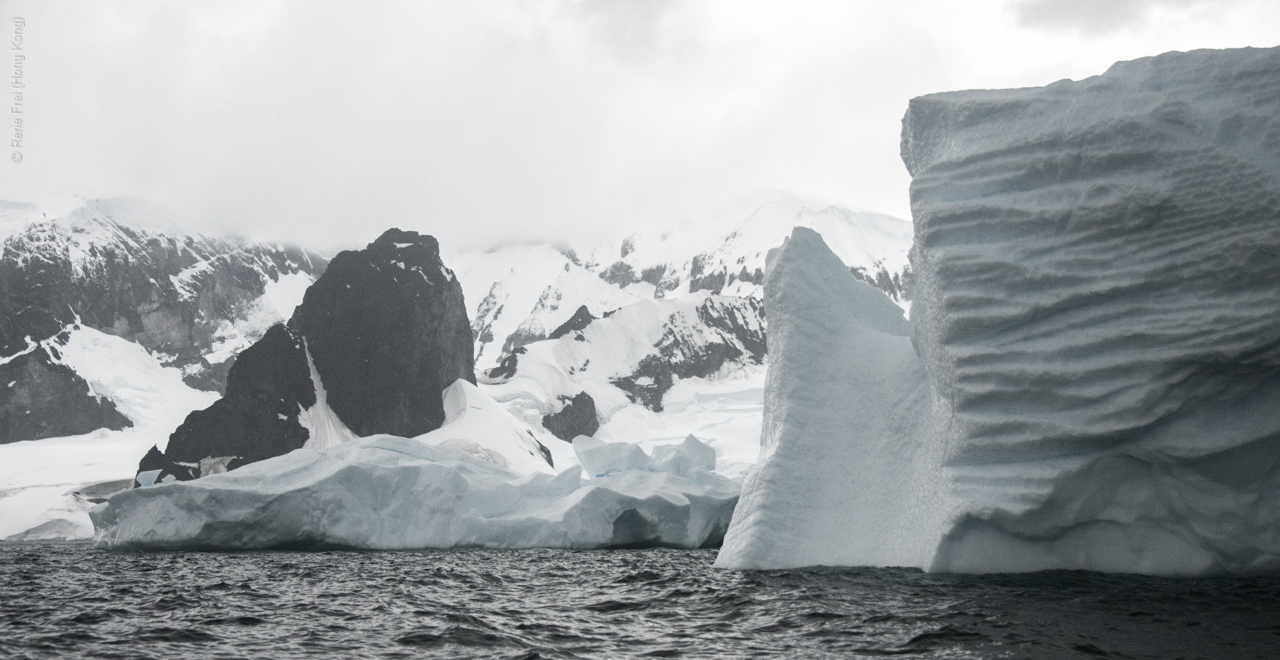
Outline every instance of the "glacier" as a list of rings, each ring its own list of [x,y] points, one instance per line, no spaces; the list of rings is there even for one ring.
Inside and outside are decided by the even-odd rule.
[[[771,342],[761,460],[747,475],[740,504],[716,564],[724,567],[765,568],[816,565],[891,565],[974,573],[1075,569],[1177,576],[1280,571],[1280,198],[1280,48],[1174,53],[1117,64],[1101,76],[1039,88],[935,94],[912,100],[903,123],[902,156],[911,174],[913,302],[910,327],[884,313],[889,301],[851,284],[819,237],[797,229],[773,262],[764,282]]]

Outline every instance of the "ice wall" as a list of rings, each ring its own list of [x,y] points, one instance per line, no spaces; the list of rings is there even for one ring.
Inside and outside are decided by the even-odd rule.
[[[900,308],[880,291],[854,277],[815,231],[797,227],[781,251],[772,257],[765,281],[765,305],[770,323],[770,364],[766,379],[761,458],[745,479],[741,498],[717,564],[725,567],[778,568],[820,565],[922,565],[936,543],[937,521],[920,520],[939,517],[934,484],[939,469],[928,442],[929,392],[923,365],[912,349],[909,328]]]
[[[1017,571],[1062,568],[1182,575],[1280,570],[1280,48],[1167,54],[1115,65],[1103,76],[1031,89],[946,93],[914,99],[904,119],[902,152],[909,171],[915,225],[913,339],[921,361],[905,360],[900,375],[923,367],[932,404],[903,404],[902,412],[929,420],[895,435],[908,463],[938,489],[920,505],[943,512],[937,521],[911,522],[892,507],[870,517],[859,507],[826,510],[828,530],[809,538],[778,524],[753,523],[764,515],[784,520],[791,505],[783,492],[805,473],[837,475],[814,458],[788,467],[796,476],[770,486],[771,458],[809,442],[804,430],[837,413],[808,413],[805,399],[778,388],[767,389],[764,460],[748,481],[719,563],[730,567],[811,564],[808,554],[788,563],[749,538],[769,538],[773,546],[830,544],[834,550],[812,563],[913,565],[940,571]],[[878,407],[829,440],[851,459],[868,425],[885,424],[894,408]],[[895,467],[880,452],[844,461],[844,483],[859,484]],[[889,552],[872,552],[846,539],[881,536],[894,523],[912,532]],[[886,374],[884,365],[837,350],[841,369]],[[813,293],[771,273],[774,296],[804,300]],[[868,389],[856,385],[828,397],[831,406],[859,406]],[[767,303],[771,334],[780,334],[779,318]],[[918,491],[899,483],[891,489],[905,499]],[[917,534],[933,547],[919,554]],[[847,335],[866,334],[848,323]],[[809,322],[793,314],[784,323]]]

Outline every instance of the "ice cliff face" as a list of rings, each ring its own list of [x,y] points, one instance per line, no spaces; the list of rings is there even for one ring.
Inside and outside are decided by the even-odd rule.
[[[749,480],[719,562],[727,566],[905,564],[943,571],[1015,571],[1064,568],[1168,574],[1244,573],[1280,568],[1280,286],[1280,49],[1180,52],[1115,65],[1103,76],[1034,89],[937,94],[913,100],[903,123],[903,157],[912,175],[914,340],[920,359],[904,353],[899,365],[849,354],[843,369],[864,374],[823,394],[801,386],[768,388],[765,459]],[[816,448],[812,438],[788,441],[804,424],[830,430],[814,401],[847,406],[867,393],[866,380],[913,384],[926,383],[929,396],[904,395],[865,410],[860,426],[886,429],[883,435],[829,431]],[[826,455],[843,461],[842,511],[822,506],[824,521],[788,526],[783,520],[800,498],[781,489]],[[772,384],[790,379],[778,360],[815,367],[828,357],[812,344],[793,357],[779,334],[803,336],[807,315],[789,315],[770,305]],[[904,506],[860,497],[883,469],[906,471],[894,489]],[[765,282],[774,296],[801,301],[823,292],[780,273]],[[874,459],[854,458],[853,447],[869,448]]]
[[[471,335],[459,282],[442,263],[435,238],[391,228],[364,250],[341,252],[308,291],[287,325],[277,325],[235,359],[225,396],[207,410],[193,412],[171,436],[166,450],[152,449],[139,465],[138,484],[146,485],[172,477],[181,480],[193,479],[283,454],[305,446],[320,449],[357,437],[394,431],[412,437],[440,428],[447,416],[440,393],[457,379],[474,382]]]

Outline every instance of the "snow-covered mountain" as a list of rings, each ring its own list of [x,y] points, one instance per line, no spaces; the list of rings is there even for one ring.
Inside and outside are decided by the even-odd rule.
[[[462,288],[472,332],[479,396],[494,400],[551,453],[557,471],[578,464],[571,441],[577,434],[641,444],[648,452],[682,443],[691,433],[715,450],[717,472],[736,479],[755,462],[759,444],[768,337],[760,287],[766,256],[796,226],[815,227],[833,245],[852,272],[880,284],[902,306],[908,305],[910,225],[903,220],[775,194],[754,200],[686,231],[662,234],[639,232],[615,244],[510,246],[485,252],[442,254]],[[123,415],[134,425],[116,431],[97,427],[92,414],[69,436],[0,446],[0,505],[0,538],[38,528],[30,536],[84,536],[90,528],[84,509],[113,490],[130,486],[140,458],[154,445],[161,450],[189,412],[212,405],[234,357],[291,314],[307,288],[326,266],[325,259],[298,249],[181,234],[168,228],[163,215],[138,201],[91,201],[51,219],[29,204],[0,207],[8,282],[5,333],[12,347],[6,355],[47,350],[46,370],[63,367],[77,379],[60,385]],[[133,365],[114,375],[102,364]],[[97,347],[92,360],[86,362],[85,344]]]
[[[614,244],[516,246],[446,257],[464,288],[475,341],[479,386],[544,436],[538,439],[561,460],[575,460],[564,441],[581,432],[608,440],[643,443],[649,448],[680,441],[691,433],[715,448],[721,458],[720,472],[737,476],[755,461],[759,443],[767,337],[761,285],[768,255],[798,226],[818,230],[854,275],[881,289],[903,308],[909,308],[910,270],[907,257],[913,235],[910,222],[875,213],[857,212],[828,200],[809,200],[779,192],[764,192],[742,200],[719,215],[678,232],[639,231]]]
[[[656,235],[640,233],[623,240],[620,246],[603,246],[584,255],[586,267],[620,286],[652,284],[653,297],[673,297],[699,291],[761,298],[766,256],[769,250],[778,247],[796,226],[811,228],[828,238],[836,252],[855,275],[886,291],[894,300],[904,304],[909,298],[910,271],[907,256],[912,240],[912,228],[908,221],[877,213],[853,211],[832,201],[805,199],[783,193],[761,193],[732,206],[690,237],[666,232]]]
[[[451,255],[448,260],[464,287],[476,343],[478,369],[492,369],[516,348],[549,336],[584,304],[595,317],[639,300],[658,298],[671,299],[702,291],[736,297],[760,298],[767,252],[780,245],[796,225],[816,230],[857,277],[884,291],[904,308],[909,308],[911,274],[907,256],[912,242],[911,222],[882,214],[854,211],[827,200],[809,200],[777,192],[757,194],[689,231],[638,232],[618,243],[585,246],[551,245],[508,247],[487,252]]]
[[[230,359],[282,318],[287,318],[309,284],[326,267],[326,259],[299,248],[180,233],[169,229],[164,211],[137,199],[89,200],[67,213],[51,216],[34,205],[0,202],[0,231],[4,235],[0,267],[0,357],[13,355],[75,323],[131,340],[162,356],[163,363],[183,369],[185,382],[200,389],[221,391]]]
[[[296,248],[178,232],[162,210],[138,200],[84,200],[68,211],[54,212],[29,204],[0,202],[0,381],[0,518],[0,539],[37,528],[31,537],[81,537],[92,531],[84,511],[114,489],[127,487],[139,458],[153,445],[162,446],[190,411],[210,406],[223,386],[230,361],[272,325],[289,316],[311,282],[327,265],[324,257]]]

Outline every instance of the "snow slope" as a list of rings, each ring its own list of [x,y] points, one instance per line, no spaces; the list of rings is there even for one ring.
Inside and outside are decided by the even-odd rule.
[[[904,309],[909,307],[910,272],[907,257],[912,238],[911,223],[886,215],[849,209],[832,200],[809,199],[777,191],[763,191],[740,200],[715,217],[699,223],[684,223],[678,231],[654,231],[644,227],[620,242],[595,245],[509,246],[483,252],[454,254],[446,258],[463,285],[477,345],[477,368],[490,369],[517,347],[546,337],[584,304],[595,317],[641,299],[674,298],[701,291],[727,295],[760,298],[766,252],[782,243],[796,225],[818,231],[848,267],[892,296]]]
[[[62,361],[87,381],[95,394],[110,397],[135,426],[121,431],[101,430],[79,436],[0,444],[0,540],[59,519],[70,522],[57,536],[87,538],[93,531],[87,515],[91,496],[78,496],[74,493],[104,482],[121,482],[117,488],[128,487],[137,468],[138,459],[153,445],[166,446],[169,434],[191,410],[208,407],[218,395],[186,386],[181,370],[163,365],[161,357],[132,342],[82,326],[73,327],[58,348]]]
[[[391,436],[373,436],[319,451],[303,449],[211,477],[121,492],[93,511],[97,546],[108,549],[206,548],[211,549],[303,548],[332,546],[377,549],[476,547],[510,548],[551,547],[584,549],[625,545],[658,545],[692,548],[720,540],[737,498],[738,484],[704,469],[706,448],[695,442],[664,454],[655,466],[638,448],[640,460],[586,481],[576,465],[555,475],[541,471],[523,476],[461,449]],[[587,464],[601,447],[583,447]]]
[[[541,428],[543,416],[560,412],[566,400],[584,392],[592,398],[600,426],[596,438],[644,444],[646,448],[679,442],[692,433],[715,448],[725,460],[718,469],[725,474],[738,475],[754,460],[759,444],[759,413],[763,381],[764,335],[758,301],[710,295],[704,292],[675,299],[646,299],[621,308],[607,318],[596,319],[583,329],[555,339],[528,344],[515,358],[514,373],[480,383],[482,388],[515,415],[534,428]],[[546,435],[539,439],[559,457],[567,449],[565,441]]]
[[[459,379],[442,393],[446,418],[441,428],[416,437],[418,441],[433,446],[455,448],[517,474],[555,473],[548,461],[548,455],[530,428],[512,416],[495,401],[469,382]]]
[[[1100,77],[1030,89],[948,93],[914,99],[903,123],[903,157],[912,173],[914,298],[912,350],[853,326],[836,342],[887,346],[870,354],[849,349],[835,354],[845,372],[864,374],[844,381],[824,377],[834,354],[819,341],[796,341],[824,319],[816,304],[848,305],[812,279],[770,273],[765,290],[803,313],[769,305],[774,362],[766,395],[765,435],[777,445],[746,482],[743,500],[718,561],[722,566],[767,567],[806,563],[908,565],[939,571],[981,572],[1078,569],[1176,575],[1280,571],[1280,280],[1280,49],[1179,52],[1118,64]],[[882,399],[842,433],[834,429],[832,406],[864,407],[869,382],[879,382]],[[778,261],[795,265],[801,244],[809,246],[801,261],[818,262],[817,242],[792,240]],[[897,494],[882,501],[866,488],[887,472],[899,475],[881,484]],[[840,462],[825,474],[843,487],[814,487],[812,472],[827,469],[826,461]],[[796,488],[811,494],[817,512],[804,509]],[[793,383],[811,373],[828,384]],[[802,549],[794,558],[779,550],[790,543]],[[835,278],[836,266],[827,257],[826,277]]]
[[[547,246],[516,246],[485,253],[469,253],[450,258],[449,263],[462,284],[476,343],[476,362],[478,371],[491,368],[515,348],[547,337],[580,307],[586,305],[596,317],[642,298],[634,292],[620,289],[574,263],[559,251]]]

